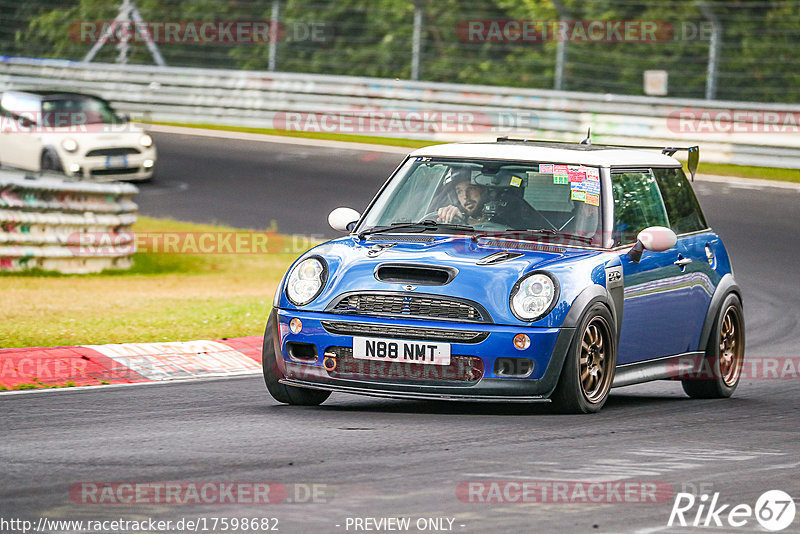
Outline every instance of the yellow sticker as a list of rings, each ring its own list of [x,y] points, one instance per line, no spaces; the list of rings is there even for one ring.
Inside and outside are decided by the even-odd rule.
[[[581,190],[573,189],[571,192],[571,200],[584,201],[585,203],[586,199],[586,192]]]
[[[518,187],[520,186],[522,182],[521,178],[517,177],[518,176],[513,176],[510,181],[510,185],[514,187]]]

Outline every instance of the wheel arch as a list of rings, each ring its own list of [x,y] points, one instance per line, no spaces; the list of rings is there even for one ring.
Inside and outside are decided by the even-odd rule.
[[[56,167],[54,171],[64,172],[63,164],[56,148],[52,145],[43,145],[40,155],[40,159],[39,163],[40,167],[40,171],[46,170],[41,167],[42,160],[46,154],[51,156]]]
[[[736,295],[743,307],[743,302],[741,289],[736,282],[732,274],[726,273],[722,278],[718,284],[707,311],[702,331],[700,336],[698,350],[705,350],[717,319],[721,307],[728,295],[732,293]],[[742,317],[743,322],[745,317]]]
[[[589,309],[596,303],[602,304],[608,311],[612,319],[612,331],[616,333],[615,345],[618,345],[620,319],[618,318],[612,297],[606,288],[597,284],[593,284],[585,288],[574,300],[564,320],[551,357],[551,362],[541,380],[547,386],[545,396],[550,397],[553,393],[557,385],[563,369],[567,354],[576,334],[576,329]]]

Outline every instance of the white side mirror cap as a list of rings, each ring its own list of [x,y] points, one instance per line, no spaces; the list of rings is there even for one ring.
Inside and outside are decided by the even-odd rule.
[[[335,230],[342,232],[349,232],[350,230],[349,225],[358,221],[360,217],[360,213],[353,209],[348,207],[337,207],[329,214],[328,219],[329,225]]]
[[[643,230],[638,234],[637,239],[641,242],[645,249],[656,252],[665,251],[675,246],[677,242],[677,237],[673,230],[669,228],[661,226],[652,226]]]

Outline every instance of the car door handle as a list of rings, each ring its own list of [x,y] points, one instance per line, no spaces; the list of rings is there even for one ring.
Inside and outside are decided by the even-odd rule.
[[[692,263],[692,259],[688,258],[680,258],[674,262],[674,264],[683,267],[691,263]]]

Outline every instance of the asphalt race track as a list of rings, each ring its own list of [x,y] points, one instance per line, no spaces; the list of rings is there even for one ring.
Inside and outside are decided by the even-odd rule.
[[[763,532],[753,516],[737,529],[727,524],[727,511],[739,503],[753,506],[764,491],[778,489],[800,497],[800,377],[745,379],[732,399],[701,401],[686,398],[677,382],[660,382],[614,390],[604,411],[594,416],[551,416],[546,406],[507,406],[379,400],[335,394],[321,408],[283,407],[270,399],[259,377],[153,385],[0,395],[2,419],[0,517],[90,520],[205,519],[208,532],[213,518],[277,518],[279,532],[381,532],[365,518],[410,518],[411,532],[424,525],[428,532]],[[282,232],[333,235],[326,222],[328,210],[342,203],[361,210],[401,157],[391,154],[159,135],[160,166],[157,181],[142,186],[139,202],[143,214],[263,229],[273,218]],[[753,188],[698,181],[695,186],[709,222],[723,237],[732,256],[736,278],[743,289],[747,326],[747,358],[793,356],[800,333],[800,251],[796,239],[800,210],[800,191],[775,187]],[[89,504],[73,486],[82,482],[160,483],[165,482],[269,482],[283,484],[288,492],[283,502],[255,505],[242,502],[231,504]],[[469,494],[456,492],[470,482],[531,481],[619,482],[633,488],[643,481],[671,489],[667,497],[644,503],[623,493],[623,502],[519,502],[512,493],[501,503],[470,502]],[[718,505],[729,504],[721,528],[667,527],[676,492],[718,495]],[[800,531],[800,514],[785,532]],[[685,516],[690,523],[698,512],[699,501]]]

